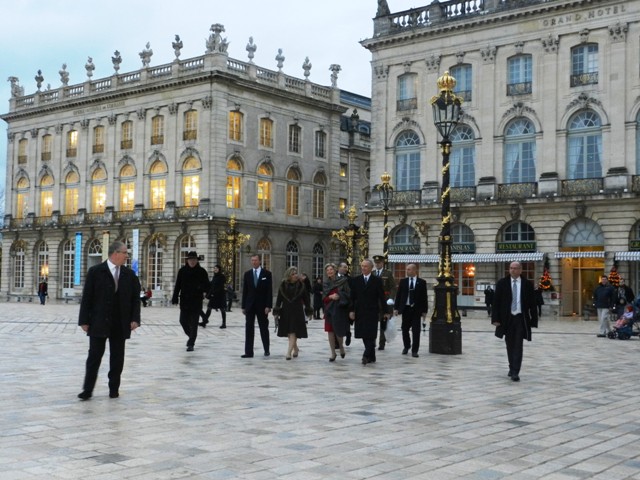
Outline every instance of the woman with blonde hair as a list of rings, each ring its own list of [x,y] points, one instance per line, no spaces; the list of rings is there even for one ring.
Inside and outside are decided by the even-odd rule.
[[[325,271],[327,278],[323,286],[323,300],[325,316],[325,330],[328,334],[328,339],[331,353],[330,362],[334,362],[336,358],[336,345],[339,349],[341,358],[344,358],[346,354],[343,339],[347,333],[349,325],[349,320],[348,316],[350,303],[351,303],[350,296],[349,278],[345,276],[341,277],[337,277],[337,268],[335,264],[331,263],[325,265]]]
[[[299,281],[298,275],[298,271],[296,267],[290,267],[285,272],[282,280],[278,289],[276,302],[273,312],[278,327],[277,332],[277,337],[288,337],[288,348],[286,356],[287,361],[294,357],[298,357],[299,351],[297,343],[297,338],[307,338],[306,318],[311,316],[313,312],[310,303],[310,295],[303,283]]]

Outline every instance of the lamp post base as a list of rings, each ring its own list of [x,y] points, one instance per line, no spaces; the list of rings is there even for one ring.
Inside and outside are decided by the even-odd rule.
[[[461,325],[459,322],[449,323],[435,320],[430,323],[429,332],[429,352],[438,354],[455,355],[462,354],[461,329]]]

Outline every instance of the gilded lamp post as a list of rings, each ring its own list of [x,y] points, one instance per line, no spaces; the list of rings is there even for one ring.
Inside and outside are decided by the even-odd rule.
[[[439,238],[439,258],[437,284],[434,288],[435,294],[434,308],[429,329],[429,353],[452,354],[461,354],[461,334],[460,315],[457,308],[457,287],[454,282],[452,267],[451,209],[450,204],[450,165],[449,160],[451,149],[450,135],[458,124],[462,112],[461,108],[462,100],[453,93],[456,81],[447,71],[438,79],[437,83],[440,94],[431,98],[433,113],[434,123],[442,139],[440,143],[442,154],[441,230]]]
[[[380,199],[383,209],[383,246],[384,268],[387,268],[388,264],[388,251],[389,239],[388,216],[389,208],[392,200],[393,188],[390,184],[391,176],[385,171],[381,176],[382,184],[377,186],[380,194]]]
[[[356,253],[359,254],[358,262],[362,261],[367,256],[368,250],[368,230],[363,226],[358,227],[355,223],[357,216],[356,205],[352,205],[349,210],[347,216],[349,224],[339,230],[332,231],[332,237],[337,239],[345,248],[346,257],[345,261],[349,267],[349,271],[353,272],[352,267]]]
[[[250,235],[241,233],[236,229],[236,223],[235,215],[232,215],[229,220],[228,228],[224,231],[218,233],[221,264],[225,266],[225,270],[227,274],[231,274],[231,282],[234,288],[234,290],[237,289],[236,281],[237,277],[237,268],[236,261],[238,249],[250,240]]]

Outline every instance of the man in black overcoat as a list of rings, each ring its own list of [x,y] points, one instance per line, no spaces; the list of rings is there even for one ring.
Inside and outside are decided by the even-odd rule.
[[[355,321],[354,336],[363,340],[365,350],[362,359],[362,365],[376,362],[376,351],[375,346],[380,314],[385,311],[386,306],[385,301],[386,300],[382,278],[372,275],[373,263],[372,259],[366,259],[361,262],[362,274],[352,278],[350,283],[352,304],[352,310],[349,315],[351,319]]]
[[[417,358],[420,344],[421,326],[421,321],[426,318],[428,311],[428,303],[427,284],[425,280],[417,276],[417,264],[411,263],[406,266],[406,278],[400,280],[398,287],[394,305],[394,315],[401,314],[402,318],[401,327],[404,347],[401,354],[407,355],[410,348],[412,353],[412,357]]]
[[[499,338],[505,338],[507,352],[509,364],[509,377],[516,382],[520,380],[519,376],[523,355],[523,339],[531,340],[531,327],[538,327],[537,307],[533,283],[522,276],[522,265],[518,262],[511,262],[509,270],[509,275],[499,280],[496,285],[492,313],[492,323],[496,328],[495,335]],[[515,290],[516,296],[512,295]]]
[[[242,312],[245,316],[245,353],[240,357],[245,358],[252,358],[254,355],[255,322],[257,317],[262,343],[264,350],[264,356],[270,356],[270,346],[269,335],[268,316],[273,306],[272,275],[269,271],[261,267],[260,259],[259,255],[251,255],[251,262],[252,268],[244,273],[243,279],[242,298],[241,306]]]
[[[78,396],[81,400],[89,400],[92,396],[102,358],[104,354],[107,338],[110,346],[109,393],[110,398],[118,398],[125,354],[125,340],[130,338],[131,332],[140,326],[140,284],[138,278],[132,270],[124,265],[128,254],[126,244],[115,240],[109,247],[107,261],[90,268],[85,279],[79,315],[78,324],[89,337],[90,343],[83,389]]]

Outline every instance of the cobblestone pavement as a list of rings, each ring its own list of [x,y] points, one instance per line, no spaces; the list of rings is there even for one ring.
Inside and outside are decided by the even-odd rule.
[[[640,479],[640,384],[638,380],[639,338],[624,341],[596,338],[597,322],[566,318],[543,318],[531,343],[527,343],[520,383],[508,379],[504,343],[493,336],[486,314],[476,311],[463,318],[463,355],[448,356],[428,354],[428,333],[423,334],[420,358],[403,355],[400,335],[378,354],[378,363],[361,366],[362,344],[356,339],[347,350],[347,357],[331,364],[321,320],[309,323],[309,338],[300,340],[300,358],[285,362],[286,339],[272,337],[271,358],[263,357],[258,334],[255,359],[243,359],[244,323],[238,309],[231,313],[227,330],[217,329],[218,314],[214,311],[209,328],[201,329],[194,352],[187,352],[176,308],[149,307],[143,310],[143,325],[129,341],[120,399],[108,399],[105,361],[92,401],[82,402],[75,397],[81,390],[88,341],[76,324],[78,305],[2,304],[0,323],[0,479],[165,479],[188,478],[217,479],[438,479]]]

